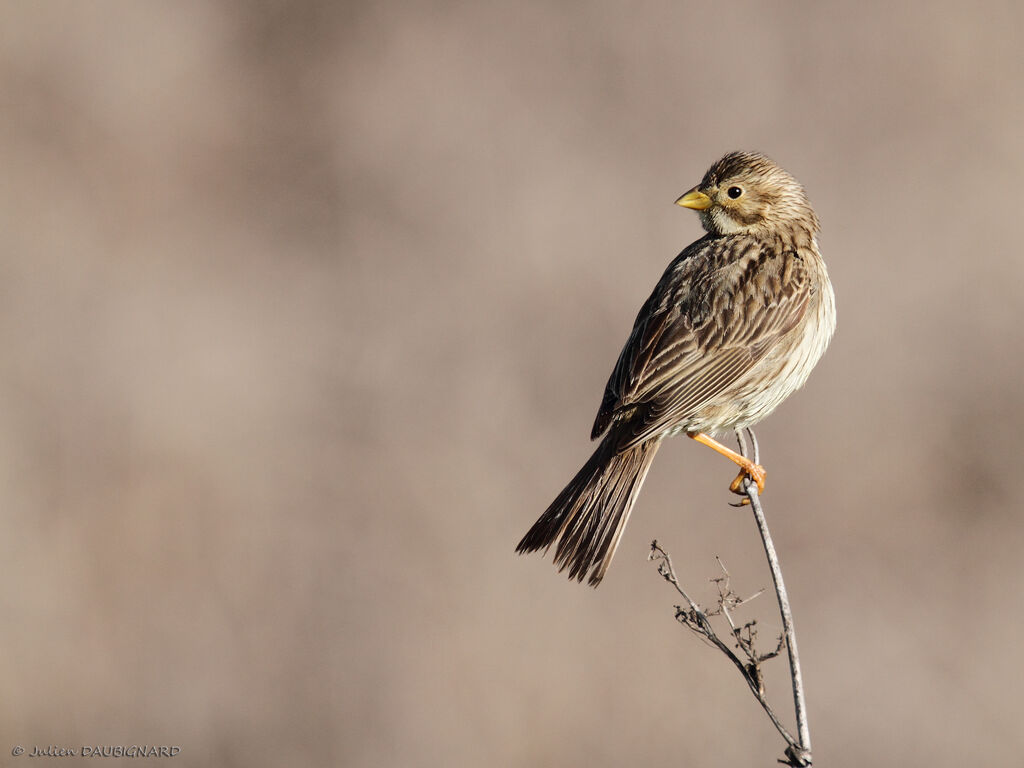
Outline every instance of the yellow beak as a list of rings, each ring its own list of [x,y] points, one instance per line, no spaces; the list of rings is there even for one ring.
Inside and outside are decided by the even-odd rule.
[[[683,207],[696,210],[705,210],[712,206],[712,200],[705,194],[694,188],[686,193],[676,201],[676,204]]]

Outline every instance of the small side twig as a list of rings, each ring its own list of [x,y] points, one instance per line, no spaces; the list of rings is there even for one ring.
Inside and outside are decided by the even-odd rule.
[[[739,671],[748,685],[752,693],[780,734],[788,744],[787,756],[792,749],[799,749],[799,743],[782,723],[766,698],[762,674],[759,666],[761,659],[751,659],[749,653],[746,664],[717,634],[709,619],[708,615],[687,593],[679,583],[669,553],[660,546],[657,541],[652,541],[649,559],[659,561],[658,568],[659,574],[674,587],[687,603],[687,607],[677,605],[675,617],[679,622],[707,640],[729,658]],[[801,763],[796,765],[809,765],[809,763]]]
[[[719,590],[719,603],[716,609],[704,612],[679,584],[668,553],[654,540],[649,559],[659,561],[658,572],[684,599],[689,607],[676,606],[676,619],[722,651],[739,670],[754,696],[786,742],[785,759],[778,762],[798,768],[811,766],[811,746],[804,693],[792,614],[778,558],[759,498],[756,484],[747,478],[742,485],[755,518],[772,575],[784,630],[774,651],[762,654],[755,649],[756,622],[752,621],[738,627],[729,612],[744,601],[731,590],[729,573],[718,560],[724,575],[714,580]],[[760,663],[780,654],[784,644],[787,648],[798,732],[796,738],[784,727],[766,699]],[[747,658],[744,662],[717,634],[707,617],[722,614],[728,623],[737,649]],[[759,464],[759,448],[753,431],[748,428],[753,453],[748,452],[747,442],[742,431],[736,430],[741,453]]]

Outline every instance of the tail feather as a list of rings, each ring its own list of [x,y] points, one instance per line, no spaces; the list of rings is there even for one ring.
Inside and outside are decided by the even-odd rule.
[[[647,441],[621,452],[615,452],[616,439],[610,434],[602,442],[592,456],[521,540],[515,551],[525,553],[548,548],[557,541],[554,561],[559,570],[569,569],[569,578],[581,581],[589,575],[589,584],[596,587],[604,576],[617,548],[631,511],[660,443],[657,439]]]

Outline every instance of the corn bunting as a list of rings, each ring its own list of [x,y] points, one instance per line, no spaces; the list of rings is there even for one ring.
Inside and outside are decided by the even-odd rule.
[[[682,433],[720,452],[742,468],[729,489],[741,493],[746,476],[764,490],[765,469],[715,441],[710,435],[751,426],[764,418],[804,383],[827,347],[835,327],[834,293],[816,243],[819,221],[800,183],[764,155],[734,151],[713,164],[699,184],[677,200],[678,205],[698,211],[706,235],[689,246],[671,263],[641,310],[609,379],[590,437],[603,437],[595,452],[519,543],[517,552],[531,552],[556,544],[555,564],[574,578],[597,586],[605,575],[651,463],[663,438]]]

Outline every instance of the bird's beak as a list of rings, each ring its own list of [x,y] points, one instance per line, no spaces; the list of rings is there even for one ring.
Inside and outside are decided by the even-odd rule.
[[[705,194],[694,188],[686,193],[676,201],[676,204],[683,207],[696,210],[705,210],[712,206],[712,200]]]

